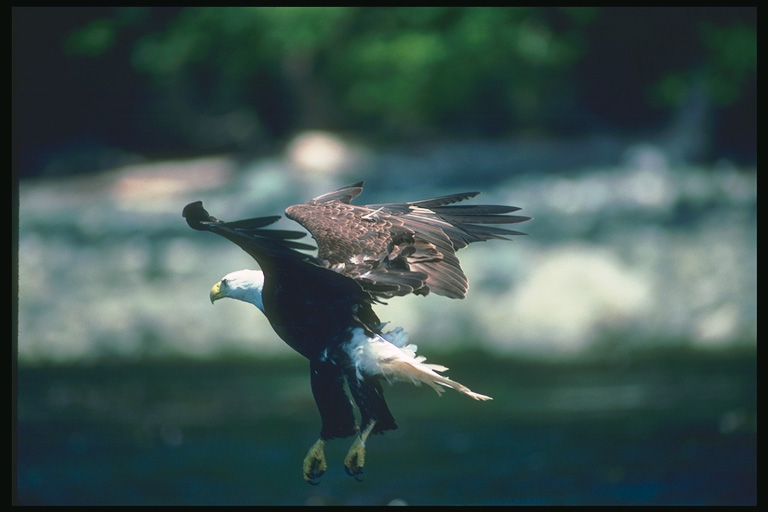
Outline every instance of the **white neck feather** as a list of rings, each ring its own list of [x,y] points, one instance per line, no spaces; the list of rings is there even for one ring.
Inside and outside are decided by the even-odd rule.
[[[262,271],[245,269],[233,272],[223,277],[221,281],[221,289],[225,292],[224,296],[253,304],[263,312],[264,308],[262,294],[264,283],[264,275]]]

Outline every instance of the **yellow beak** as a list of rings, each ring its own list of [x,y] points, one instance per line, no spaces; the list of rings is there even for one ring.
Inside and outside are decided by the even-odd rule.
[[[221,281],[219,281],[211,288],[209,296],[212,304],[217,300],[226,297],[226,293],[221,290]]]

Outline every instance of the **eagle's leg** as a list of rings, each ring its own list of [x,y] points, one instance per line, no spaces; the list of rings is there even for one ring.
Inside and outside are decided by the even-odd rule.
[[[344,461],[345,467],[345,471],[357,481],[362,481],[362,476],[365,459],[365,443],[372,431],[377,421],[372,419],[365,428],[355,440],[352,445]]]
[[[351,403],[343,387],[344,379],[342,370],[331,361],[317,359],[310,362],[312,391],[322,420],[322,426],[319,438],[310,449],[303,462],[303,473],[305,481],[313,485],[318,485],[317,479],[323,475],[327,468],[324,449],[327,440],[340,437],[347,437],[357,432],[357,427],[354,416]]]
[[[303,462],[303,473],[305,481],[312,485],[318,485],[320,482],[314,481],[323,475],[327,469],[327,465],[324,452],[326,441],[322,438],[317,440],[309,450]]]
[[[362,476],[365,459],[365,443],[370,434],[396,429],[397,425],[385,402],[381,383],[375,378],[359,378],[356,373],[347,372],[347,381],[351,394],[361,414],[361,428],[359,436],[356,438],[345,459],[345,471],[357,481],[362,481]]]

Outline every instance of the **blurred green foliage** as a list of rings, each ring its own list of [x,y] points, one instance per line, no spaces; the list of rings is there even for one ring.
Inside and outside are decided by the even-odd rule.
[[[707,84],[709,96],[713,102],[721,106],[727,106],[737,101],[747,87],[747,83],[756,76],[756,32],[753,28],[740,23],[729,26],[717,26],[711,23],[702,23],[700,27],[700,36],[703,53],[703,61],[701,65],[692,68],[674,69],[668,71],[653,87],[653,93],[662,105],[674,107],[684,102],[696,80],[702,80]]]
[[[547,97],[569,95],[568,72],[586,50],[585,29],[596,14],[595,9],[470,8],[191,8],[180,10],[159,30],[149,31],[136,39],[130,56],[132,69],[148,76],[161,94],[178,95],[188,108],[205,108],[210,113],[226,113],[240,108],[255,121],[263,121],[259,113],[269,108],[262,103],[285,99],[284,111],[293,117],[286,130],[331,123],[354,126],[375,126],[380,133],[438,132],[444,127],[495,133],[506,132],[510,125],[545,127]],[[92,21],[69,36],[71,51],[92,58],[107,58],[120,24],[115,18]],[[146,23],[147,16],[127,16],[118,9],[112,16]],[[269,131],[281,133],[281,126],[271,126]]]
[[[117,8],[14,8],[14,105],[28,114],[50,117],[80,113],[85,124],[104,123],[91,130],[103,136],[117,130],[87,110],[101,106],[105,119],[120,117],[120,132],[111,134],[116,146],[131,146],[125,140],[144,138],[137,145],[151,151],[195,148],[200,151],[251,148],[283,139],[304,128],[322,128],[360,132],[367,138],[385,137],[396,142],[420,137],[499,136],[526,134],[569,135],[602,129],[641,128],[665,121],[702,82],[715,108],[733,110],[742,118],[756,110],[756,8],[521,8],[219,7],[160,8],[125,7]],[[63,81],[68,87],[52,92],[61,95],[58,108],[46,109],[37,101],[45,86]],[[62,101],[72,102],[71,112],[60,112]],[[33,60],[41,69],[24,69],[26,60]],[[120,111],[114,101],[127,102]]]

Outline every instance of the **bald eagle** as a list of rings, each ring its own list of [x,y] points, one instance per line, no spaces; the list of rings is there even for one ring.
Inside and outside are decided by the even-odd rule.
[[[240,270],[224,276],[210,291],[210,301],[231,297],[259,307],[281,339],[309,360],[311,386],[322,424],[318,441],[311,447],[303,463],[303,478],[313,486],[327,469],[324,448],[327,440],[357,435],[345,459],[345,471],[359,481],[362,477],[367,437],[398,428],[385,401],[381,381],[403,380],[430,386],[440,394],[448,387],[479,401],[491,399],[441,374],[447,367],[426,363],[400,327],[388,331],[372,309],[374,304],[397,296],[436,294],[452,298],[464,298],[469,285],[455,252],[471,243],[524,233],[491,225],[520,223],[531,218],[512,214],[518,207],[491,205],[454,205],[480,193],[470,192],[417,201],[359,206],[350,202],[362,192],[362,181],[287,208],[286,216],[302,225],[318,243],[316,256],[302,251],[316,248],[298,241],[306,233],[265,228],[280,219],[279,215],[224,223],[207,213],[200,200],[184,207],[183,214],[192,229],[213,232],[237,244],[256,260],[261,270]],[[345,381],[361,418],[359,426],[344,387]]]

